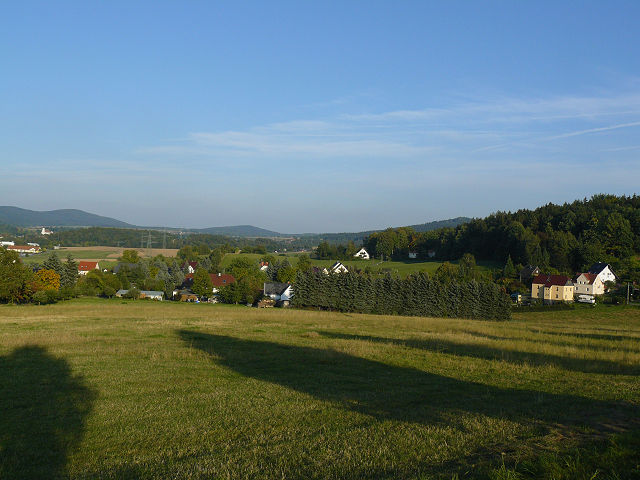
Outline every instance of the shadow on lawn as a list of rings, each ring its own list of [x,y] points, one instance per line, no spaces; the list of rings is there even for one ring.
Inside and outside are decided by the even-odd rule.
[[[422,423],[446,422],[450,424],[459,424],[460,414],[469,413],[545,425],[563,425],[570,428],[586,424],[597,431],[606,432],[624,425],[632,429],[631,420],[637,417],[640,409],[630,404],[598,401],[576,396],[542,393],[537,391],[502,388],[432,374],[411,368],[393,366],[332,350],[288,345],[181,330],[178,334],[186,344],[209,354],[215,362],[249,377],[278,384],[323,400],[332,401],[350,410],[377,418]]]
[[[537,366],[554,365],[562,369],[590,373],[636,375],[640,374],[640,365],[627,365],[612,361],[604,360],[574,358],[542,353],[500,349],[481,344],[472,344],[458,343],[443,339],[398,339],[361,335],[355,335],[331,332],[318,332],[323,336],[334,339],[361,340],[380,343],[400,345],[435,352],[482,359],[497,360],[514,363],[526,363]]]
[[[84,428],[86,415],[90,412],[95,395],[84,383],[82,378],[73,375],[66,360],[49,355],[43,347],[27,346],[15,350],[7,356],[0,356],[0,477],[13,479],[56,478],[64,476],[69,452],[80,441]]]

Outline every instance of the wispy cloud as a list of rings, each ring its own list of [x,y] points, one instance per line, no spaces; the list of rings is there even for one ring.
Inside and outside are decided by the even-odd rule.
[[[640,126],[640,122],[633,122],[627,123],[614,125],[603,127],[594,128],[567,133],[554,136],[548,137],[549,140],[578,136],[587,134],[596,133],[624,128],[627,128]]]
[[[393,162],[410,159],[421,164],[449,168],[451,164],[462,165],[488,161],[498,165],[520,160],[552,155],[563,157],[565,161],[584,161],[584,147],[577,143],[570,146],[556,144],[553,140],[640,126],[640,92],[627,94],[590,96],[573,96],[542,98],[517,98],[502,96],[418,109],[405,109],[374,113],[341,113],[325,118],[307,118],[255,126],[241,130],[191,132],[181,141],[137,149],[139,153],[187,158],[204,157],[214,161],[226,161],[231,158],[248,162],[270,159],[293,160],[311,165],[318,160],[337,161],[344,159],[387,159]],[[621,151],[629,146],[616,137],[617,144],[608,143],[604,137],[601,151]]]

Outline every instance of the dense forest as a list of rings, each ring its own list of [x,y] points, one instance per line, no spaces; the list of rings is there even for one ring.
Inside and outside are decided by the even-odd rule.
[[[479,260],[488,260],[504,264],[510,256],[513,263],[523,265],[532,264],[570,274],[586,269],[595,262],[607,262],[616,266],[621,272],[637,269],[637,256],[640,251],[640,196],[616,196],[603,194],[561,205],[548,204],[533,210],[524,209],[513,212],[497,212],[483,219],[476,219],[454,228],[445,228],[428,232],[418,233],[409,228],[390,229],[372,234],[364,241],[368,251],[375,256],[395,257],[406,256],[408,251],[417,252],[421,258],[426,258],[430,250],[438,260],[451,260],[459,258],[465,253],[471,253]]]

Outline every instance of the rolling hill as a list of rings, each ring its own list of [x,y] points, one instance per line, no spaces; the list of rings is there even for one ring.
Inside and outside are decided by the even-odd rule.
[[[130,228],[134,225],[108,217],[98,215],[75,209],[63,209],[48,211],[35,211],[12,206],[0,206],[0,223],[22,227],[41,226],[94,226],[109,227]]]
[[[212,227],[201,229],[193,229],[190,231],[206,234],[231,236],[244,237],[276,237],[289,236],[277,232],[268,230],[250,225],[239,225],[235,226]]]

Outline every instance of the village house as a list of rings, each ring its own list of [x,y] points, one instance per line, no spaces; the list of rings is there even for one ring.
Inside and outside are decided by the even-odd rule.
[[[7,245],[5,249],[16,252],[20,254],[36,254],[41,252],[40,246],[28,245]]]
[[[42,226],[41,235],[50,235],[54,232],[43,227]]]
[[[78,274],[81,275],[87,275],[88,272],[92,270],[99,270],[99,266],[98,262],[83,261],[79,261],[81,262],[78,262]]]
[[[275,301],[276,301],[276,305],[287,306],[290,302],[293,296],[293,290],[292,285],[288,283],[274,282],[266,282],[263,286],[263,292],[265,297],[268,297]]]
[[[550,275],[540,274],[533,279],[531,293],[531,299],[541,299],[543,303],[566,302],[573,302],[574,298],[574,284],[568,276],[560,275]]]
[[[411,259],[417,259],[417,252],[409,252],[408,254],[408,258]]]
[[[366,250],[365,248],[361,248],[357,253],[353,255],[354,257],[363,259],[368,260],[370,259],[370,255],[369,254]]]
[[[519,274],[520,282],[523,283],[527,283],[531,281],[535,277],[541,273],[538,266],[531,265],[527,265],[520,270]]]
[[[144,290],[139,292],[139,299],[149,299],[158,301],[162,301],[164,298],[164,292],[160,291],[148,291]],[[121,289],[116,292],[116,297],[122,298],[128,294],[129,290],[127,289]]]
[[[605,291],[605,286],[601,279],[596,274],[590,273],[580,273],[574,281],[575,291],[575,295],[604,295]]]
[[[588,272],[589,273],[597,275],[604,285],[607,282],[611,282],[615,283],[617,281],[617,277],[612,270],[610,265],[606,263],[597,263],[592,265]]]
[[[336,261],[333,265],[328,271],[327,273],[332,273],[330,274],[339,273],[348,273],[348,269],[340,262]]]
[[[211,282],[212,280],[213,288],[212,293],[218,293],[220,288],[234,283],[236,282],[235,278],[230,274],[226,274],[218,273],[216,274],[210,274]]]
[[[267,270],[269,266],[269,262],[265,262],[261,261],[259,265],[260,272],[261,271],[265,271]]]
[[[182,264],[181,268],[186,271],[187,274],[191,274],[195,273],[195,271],[198,265],[198,262],[192,261],[190,262],[186,262]]]
[[[436,255],[436,251],[434,250],[428,250],[427,253],[428,258],[434,258]]]

